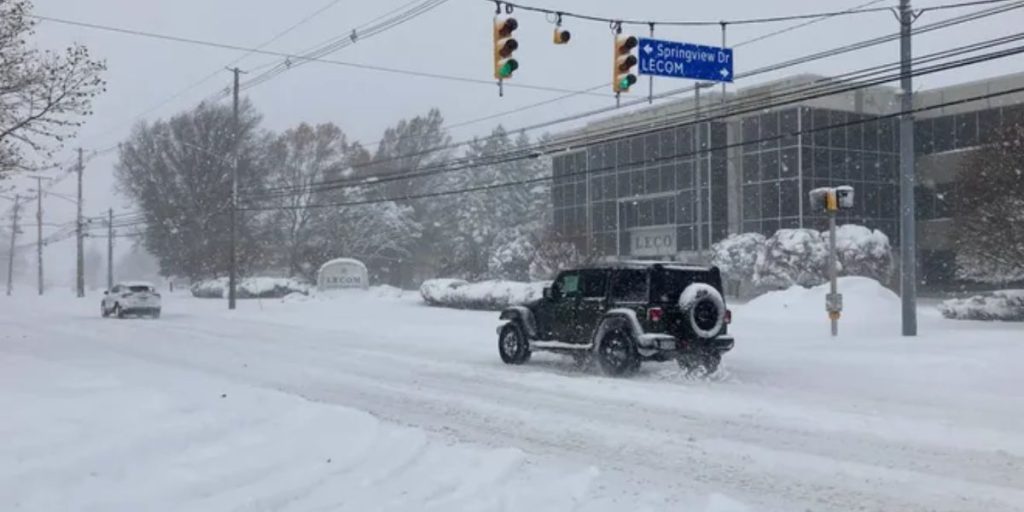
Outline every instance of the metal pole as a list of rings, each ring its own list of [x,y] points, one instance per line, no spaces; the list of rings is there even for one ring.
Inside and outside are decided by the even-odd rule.
[[[830,297],[837,297],[837,278],[836,251],[836,211],[829,211],[828,215],[829,219],[829,253],[828,257],[830,288]],[[830,310],[831,334],[834,337],[838,335],[838,315]]]
[[[237,219],[237,183],[238,179],[240,126],[239,119],[239,77],[240,71],[237,67],[232,70],[234,75],[233,98],[234,158],[231,175],[230,231],[230,247],[228,307],[232,310],[236,308],[237,264],[237,229],[236,225]]]
[[[696,226],[695,232],[697,239],[697,245],[698,259],[703,261],[703,243],[702,224],[703,220],[702,203],[703,192],[701,188],[701,181],[702,163],[703,155],[700,146],[700,139],[699,135],[701,126],[699,122],[694,124],[693,133],[695,161],[694,172],[694,189],[696,197],[696,216],[695,220]],[[700,109],[701,105],[700,96],[700,91],[701,83],[697,82],[694,86],[695,116],[695,120],[699,121],[701,114]]]
[[[649,75],[648,80],[648,103],[653,105],[653,75]],[[654,34],[655,24],[653,22],[649,24],[649,35],[653,40]]]
[[[107,290],[110,290],[113,286],[113,242],[114,238],[113,221],[113,214],[112,209],[108,209],[108,243],[107,266]]]
[[[912,111],[913,103],[911,30],[913,21],[910,0],[900,0],[901,42],[900,46],[902,103],[899,125],[900,143],[900,231],[902,322],[902,335],[907,336],[917,336],[916,304],[916,234],[914,193],[915,179],[914,136]]]
[[[726,97],[726,82],[722,80],[721,85],[721,94],[722,114],[724,115],[725,111]],[[725,21],[721,22],[722,43],[721,45],[724,50],[726,47],[726,43],[727,39],[726,35],[727,31],[727,25]]]
[[[77,203],[76,226],[76,247],[77,251],[76,274],[76,291],[77,297],[81,298],[85,296],[84,267],[84,239],[82,210],[83,206],[83,174],[84,168],[82,148],[78,148],[77,183]]]
[[[20,197],[16,195],[14,200],[12,224],[11,229],[10,249],[8,259],[6,289],[6,295],[9,296],[12,294],[13,284],[13,269],[16,241],[16,237],[18,229],[18,217]]]
[[[42,188],[42,178],[37,176],[37,254],[38,294],[43,296],[44,286],[43,253],[43,248],[42,225],[43,221],[42,198],[43,193]]]

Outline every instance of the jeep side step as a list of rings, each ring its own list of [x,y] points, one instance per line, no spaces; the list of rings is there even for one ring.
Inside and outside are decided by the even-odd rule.
[[[593,349],[593,343],[583,344],[578,344],[555,341],[531,341],[529,342],[531,349],[553,350],[589,350]]]

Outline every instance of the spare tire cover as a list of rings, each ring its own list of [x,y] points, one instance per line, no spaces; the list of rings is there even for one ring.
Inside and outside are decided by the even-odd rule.
[[[701,338],[712,338],[719,335],[724,326],[725,310],[725,304],[722,295],[713,287],[704,283],[692,283],[680,294],[679,305],[694,333]]]

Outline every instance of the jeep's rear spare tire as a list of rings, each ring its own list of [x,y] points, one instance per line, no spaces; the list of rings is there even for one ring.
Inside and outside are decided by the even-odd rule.
[[[680,296],[679,305],[686,318],[686,322],[694,334],[701,338],[713,338],[719,335],[724,327],[725,313],[726,308],[722,295],[712,286],[702,283],[692,283],[684,289]]]
[[[523,330],[517,323],[512,322],[505,325],[500,331],[498,343],[499,353],[503,362],[507,364],[517,365],[522,364],[529,360],[530,356],[530,347]]]

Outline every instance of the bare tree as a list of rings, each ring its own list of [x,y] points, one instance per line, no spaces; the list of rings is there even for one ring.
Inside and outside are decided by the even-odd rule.
[[[0,174],[13,170],[29,170],[41,167],[39,159],[50,160],[82,123],[82,118],[91,114],[92,99],[105,90],[105,83],[99,75],[105,68],[105,63],[90,59],[87,47],[74,45],[61,52],[35,49],[27,42],[33,34],[36,22],[28,16],[33,4],[26,0],[0,0]]]

